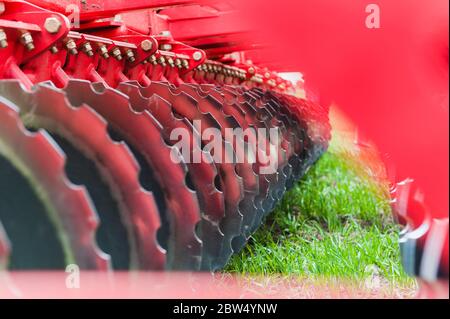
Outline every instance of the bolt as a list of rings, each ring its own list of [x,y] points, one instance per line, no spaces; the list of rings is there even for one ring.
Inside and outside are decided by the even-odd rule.
[[[156,55],[151,55],[148,59],[150,63],[153,63],[151,64],[155,65],[157,64],[157,60],[155,56]]]
[[[98,49],[103,58],[105,59],[109,58],[108,50],[107,49],[105,45],[99,44],[99,49]]]
[[[162,55],[159,59],[159,63],[163,66],[165,66],[166,65],[165,60],[165,59]]]
[[[28,51],[30,51],[34,49],[35,48],[32,36],[31,35],[28,31],[24,31],[20,37],[20,39],[21,43],[25,46]]]
[[[270,74],[271,73],[267,72],[264,74],[265,78],[269,79],[270,78]]]
[[[192,56],[195,62],[196,61],[200,61],[202,57],[202,53],[199,51],[195,51]]]
[[[58,48],[55,46],[51,46],[50,48],[50,52],[53,54],[55,54],[59,52]]]
[[[78,53],[77,47],[75,41],[71,39],[69,39],[66,43],[66,47],[68,50],[70,54],[75,55]]]
[[[126,52],[126,56],[128,61],[131,63],[135,62],[135,57],[133,51],[130,49],[129,48]]]
[[[252,67],[251,66],[248,70],[248,73],[252,75],[255,74],[255,69]]]
[[[5,4],[2,2],[0,2],[0,14],[3,14],[4,13],[6,9],[5,8]]]
[[[90,43],[88,42],[87,42],[83,44],[82,49],[89,57],[92,57],[94,55],[92,47]]]
[[[118,60],[119,61],[123,60],[122,59],[122,57],[120,49],[117,47],[115,47],[111,52],[112,56]]]
[[[8,46],[7,37],[7,36],[3,29],[0,29],[0,48],[6,48]]]
[[[44,27],[46,31],[52,34],[54,34],[58,33],[62,25],[58,18],[54,17],[50,17],[45,20]]]
[[[143,51],[147,52],[151,50],[153,46],[153,45],[152,41],[151,41],[147,39],[141,42],[141,47]]]

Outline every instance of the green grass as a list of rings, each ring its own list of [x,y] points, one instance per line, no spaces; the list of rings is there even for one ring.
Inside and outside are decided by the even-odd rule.
[[[372,275],[377,268],[378,276],[390,283],[412,283],[403,271],[400,261],[398,242],[398,228],[392,221],[386,185],[375,179],[361,169],[362,165],[355,157],[331,147],[329,151],[312,167],[306,175],[283,199],[265,223],[252,237],[248,245],[238,255],[234,256],[225,271],[234,273],[295,275],[316,278],[362,279]]]

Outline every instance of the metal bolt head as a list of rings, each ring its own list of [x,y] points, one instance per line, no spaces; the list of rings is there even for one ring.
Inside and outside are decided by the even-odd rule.
[[[133,51],[130,49],[129,48],[126,52],[126,56],[128,61],[132,63],[135,61],[135,57]]]
[[[6,48],[8,46],[7,37],[7,36],[3,29],[0,29],[0,48]]]
[[[141,47],[143,51],[147,52],[151,50],[153,46],[153,45],[152,41],[151,41],[147,39],[141,42]]]
[[[0,2],[0,14],[4,13],[6,9],[5,8],[5,4],[2,2]]]
[[[123,60],[122,59],[122,57],[120,49],[116,47],[116,48],[113,49],[111,53],[113,57],[117,59],[119,61]]]
[[[53,55],[54,54],[58,53],[59,50],[58,49],[56,46],[52,46],[51,48],[50,46],[50,51]]]
[[[157,64],[157,60],[155,56],[156,55],[151,55],[148,59],[150,63],[153,63],[151,64],[155,65]]]
[[[28,52],[29,51],[33,50],[35,47],[33,41],[33,39],[30,33],[28,32],[23,32],[20,38],[21,43],[27,48]]]
[[[45,20],[44,27],[46,31],[52,34],[58,33],[62,25],[59,19],[55,17],[50,17]]]
[[[248,73],[252,75],[255,74],[255,69],[252,67],[251,66],[248,70]]]
[[[88,42],[87,42],[83,44],[83,48],[82,46],[84,52],[90,57],[91,57],[95,54],[93,54],[93,50],[91,44]]]
[[[200,61],[202,57],[202,53],[199,51],[195,51],[192,56],[195,62],[196,61]]]
[[[109,55],[108,50],[105,45],[99,45],[99,51],[103,58],[107,59],[108,57],[109,59]]]
[[[69,53],[73,54],[71,55],[76,55],[78,53],[77,48],[75,41],[74,41],[71,39],[66,42],[66,48],[68,49]]]

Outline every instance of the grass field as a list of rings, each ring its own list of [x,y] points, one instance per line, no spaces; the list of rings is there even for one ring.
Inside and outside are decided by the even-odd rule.
[[[407,277],[401,266],[398,243],[398,228],[393,222],[390,210],[388,188],[379,160],[373,156],[374,152],[365,150],[354,144],[351,139],[336,129],[329,150],[291,191],[287,193],[265,223],[252,237],[249,243],[229,264],[225,271],[235,273],[261,275],[294,275],[307,278],[327,279],[334,278],[359,281],[376,281],[379,285],[412,288],[415,282]]]

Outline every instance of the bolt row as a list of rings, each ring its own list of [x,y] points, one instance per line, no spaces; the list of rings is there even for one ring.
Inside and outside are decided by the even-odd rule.
[[[184,68],[187,69],[189,68],[189,64],[188,60],[176,58],[160,56],[158,59],[155,55],[151,55],[148,59],[144,61],[144,65],[146,63],[150,63],[154,65],[158,65],[158,64],[164,67],[168,65],[171,67],[176,67],[180,69]]]
[[[61,28],[62,24],[58,18],[54,17],[50,17],[45,20],[44,27],[47,32],[51,34],[55,34],[59,32]],[[20,30],[20,43],[25,46],[25,47],[29,52],[35,49],[34,41],[32,36],[30,32],[25,30]],[[7,36],[4,30],[0,28],[0,48],[4,48],[8,47]]]
[[[221,66],[215,64],[205,63],[198,66],[196,70],[203,71],[209,73],[223,74],[224,75],[239,78],[243,80],[246,78],[246,73],[245,71],[235,67],[226,66],[226,65]]]

